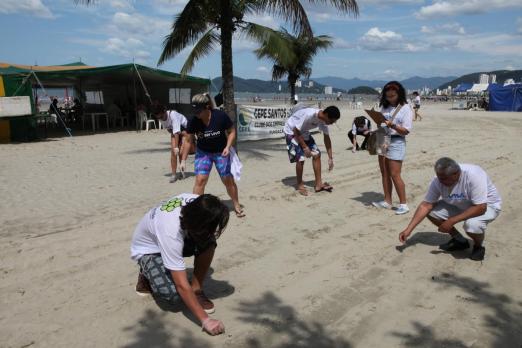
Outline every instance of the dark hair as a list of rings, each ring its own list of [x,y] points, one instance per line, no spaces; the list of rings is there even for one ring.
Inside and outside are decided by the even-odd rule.
[[[386,108],[390,106],[390,104],[386,97],[386,92],[392,90],[396,91],[398,95],[398,104],[403,105],[407,103],[406,94],[406,92],[403,86],[397,81],[390,81],[383,87],[380,101],[379,106]]]
[[[411,94],[417,96],[420,94],[416,91],[415,91]]]
[[[222,233],[226,227],[229,219],[229,210],[217,197],[210,194],[205,194],[200,196],[182,208],[180,218],[181,228],[186,231],[191,238],[195,241],[197,245],[206,245],[209,241],[217,239]]]
[[[322,111],[327,114],[327,116],[330,120],[337,121],[340,117],[340,113],[339,109],[335,106],[329,106]]]

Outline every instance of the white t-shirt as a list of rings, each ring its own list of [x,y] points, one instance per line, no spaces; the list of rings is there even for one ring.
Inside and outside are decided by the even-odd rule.
[[[181,132],[181,127],[182,125],[185,129],[187,126],[187,120],[185,116],[184,115],[173,110],[168,110],[167,113],[167,118],[165,121],[161,121],[163,125],[164,129],[165,128],[174,134]]]
[[[420,96],[416,96],[414,100],[414,104],[420,106],[421,102],[421,98]]]
[[[463,210],[467,209],[473,205],[487,203],[487,205],[499,210],[501,209],[501,198],[496,188],[485,171],[479,166],[471,164],[459,164],[461,172],[458,182],[451,188],[441,184],[437,177],[433,179],[424,200],[429,203],[435,203],[441,198],[446,202],[455,206]]]
[[[365,122],[363,127],[357,127],[355,120],[352,124],[352,134],[355,135],[356,135],[358,130],[360,132],[371,131],[371,125],[369,120],[365,118]]]
[[[407,105],[403,105],[393,120],[393,124],[398,125],[406,129],[411,133],[413,122],[413,113],[411,108]],[[396,107],[389,106],[388,108],[381,108],[381,112],[387,120],[391,119],[395,111]],[[396,135],[398,134],[395,130],[390,128],[390,135]]]
[[[309,139],[310,134],[310,130],[317,128],[325,134],[329,135],[329,130],[327,125],[323,121],[318,118],[318,113],[321,109],[311,108],[303,108],[295,112],[288,118],[286,122],[283,130],[285,134],[289,135],[293,135],[293,129],[296,128],[300,131],[305,140]]]
[[[144,255],[149,254],[160,253],[166,269],[176,271],[185,270],[186,266],[183,257],[183,250],[185,234],[180,225],[180,217],[181,207],[189,203],[199,196],[194,194],[185,193],[174,197],[160,205],[150,210],[143,218],[136,229],[133,236],[131,244],[131,259],[137,261]]]

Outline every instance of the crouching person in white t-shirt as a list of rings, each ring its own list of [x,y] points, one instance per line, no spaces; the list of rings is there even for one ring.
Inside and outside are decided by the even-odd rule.
[[[330,184],[322,181],[321,172],[321,153],[310,132],[315,129],[319,129],[323,133],[324,141],[328,156],[328,169],[332,170],[334,165],[332,148],[328,125],[335,123],[340,117],[340,112],[338,108],[334,106],[329,106],[323,110],[307,107],[298,108],[287,120],[283,130],[285,134],[289,159],[290,163],[296,163],[296,176],[297,184],[296,189],[302,195],[307,196],[308,192],[304,186],[303,177],[304,164],[305,158],[312,158],[312,162],[315,179],[315,192],[327,191],[331,192],[333,188]]]
[[[200,196],[193,194],[181,194],[150,210],[139,223],[133,235],[131,247],[131,258],[139,264],[140,270],[136,291],[139,295],[145,296],[151,294],[166,301],[176,301],[180,298],[197,319],[201,322],[203,330],[212,335],[216,335],[224,332],[224,326],[222,322],[211,318],[207,315],[214,312],[214,305],[203,291],[203,282],[211,264],[216,246],[216,240],[224,230],[229,220],[229,209],[216,197],[207,193]],[[184,257],[195,256],[192,281],[188,282]]]
[[[473,240],[474,244],[470,259],[480,261],[484,259],[485,249],[483,245],[484,235],[487,225],[498,217],[501,209],[501,198],[496,188],[485,171],[480,166],[469,164],[459,164],[447,157],[442,157],[435,164],[436,177],[432,181],[424,201],[420,204],[406,229],[400,233],[399,240],[404,243],[418,224],[426,217],[438,227],[438,231],[450,234],[452,238],[446,243],[440,245],[439,248],[445,251],[452,251],[469,249],[469,242],[457,230],[454,225],[462,221],[464,222],[463,228],[467,235]]]

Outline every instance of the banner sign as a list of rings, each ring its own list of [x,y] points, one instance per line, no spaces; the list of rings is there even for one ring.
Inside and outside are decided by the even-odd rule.
[[[291,107],[285,105],[281,106],[258,106],[238,105],[237,111],[238,119],[237,129],[238,133],[238,141],[251,140],[256,140],[272,138],[281,138],[284,136],[283,132],[283,128],[287,119],[290,115]]]

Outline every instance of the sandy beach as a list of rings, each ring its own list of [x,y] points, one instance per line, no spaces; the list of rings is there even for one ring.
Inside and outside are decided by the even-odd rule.
[[[401,216],[373,208],[369,202],[383,197],[377,159],[366,152],[351,153],[346,135],[354,116],[363,114],[341,104],[341,121],[331,128],[335,166],[332,172],[323,171],[325,180],[334,186],[334,192],[313,193],[311,163],[306,163],[305,176],[311,194],[304,198],[294,191],[295,169],[288,161],[283,139],[240,143],[239,150],[244,167],[238,190],[247,215],[243,220],[233,216],[219,244],[205,290],[216,306],[214,317],[223,320],[227,333],[212,338],[204,333],[183,305],[167,305],[136,296],[134,290],[138,268],[129,258],[130,241],[136,224],[148,209],[175,194],[192,191],[193,177],[172,184],[168,183],[170,139],[166,130],[136,133],[132,131],[50,139],[41,142],[0,145],[0,347],[427,347],[522,347],[522,215],[516,209],[522,205],[522,113],[449,110],[450,104],[422,104],[423,121],[415,123],[408,142],[403,174],[411,210],[421,201],[433,174],[433,162],[444,155],[461,162],[478,164],[488,172],[503,198],[503,212],[489,227],[486,236],[486,258],[483,263],[469,260],[466,253],[442,254],[436,246],[449,239],[427,221],[421,223],[407,245],[401,247],[397,237],[414,212]],[[212,172],[206,190],[230,202],[216,172]],[[193,155],[187,163],[193,169]],[[322,136],[317,137],[323,150]]]

